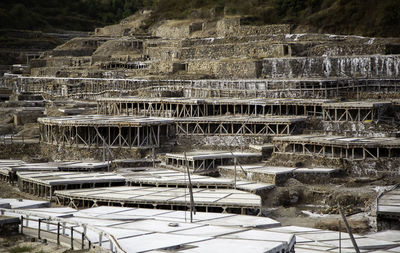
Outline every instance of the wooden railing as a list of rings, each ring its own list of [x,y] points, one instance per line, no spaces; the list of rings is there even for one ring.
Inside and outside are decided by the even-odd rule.
[[[17,143],[21,144],[30,143],[34,143],[39,142],[39,136],[29,136],[29,137],[22,135],[18,135],[11,134],[7,135],[0,135],[0,144],[12,144]]]
[[[32,213],[26,210],[20,210],[6,209],[0,208],[0,214],[13,214],[13,216],[19,215],[20,222],[19,229],[21,234],[25,234],[41,240],[45,239],[66,247],[68,247],[72,250],[81,250],[94,248],[93,243],[87,235],[87,231],[89,230],[99,235],[98,247],[102,247],[103,241],[108,241],[109,245],[110,251],[114,253],[127,253],[120,245],[117,239],[113,235],[103,231],[102,230],[88,224],[80,223],[66,219],[54,217],[47,218],[45,217],[41,217],[36,213]],[[43,229],[43,225],[47,227],[47,229]],[[53,225],[53,229],[49,228]]]

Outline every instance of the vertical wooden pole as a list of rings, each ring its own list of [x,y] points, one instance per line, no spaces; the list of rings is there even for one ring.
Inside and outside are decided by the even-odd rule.
[[[195,212],[194,204],[193,189],[191,179],[189,168],[188,162],[187,160],[186,151],[184,151],[185,163],[187,171],[188,177],[188,183],[190,198],[190,221],[192,224],[193,220],[193,213],[195,214],[196,210]]]
[[[352,232],[350,227],[344,214],[344,212],[341,206],[339,204],[338,208],[339,206],[339,211],[341,215],[345,225],[346,229],[349,234],[351,241],[356,252],[356,253],[360,253],[360,251],[357,244],[355,240]]]
[[[23,222],[24,218],[22,215],[20,219],[20,224],[21,228],[20,233],[23,234]]]
[[[70,238],[71,250],[74,250],[73,239],[74,228],[71,226],[71,233]]]
[[[57,245],[60,245],[60,222],[58,222],[57,225]]]
[[[41,237],[40,239],[41,225],[41,219],[39,219],[38,222],[38,238],[40,241]]]

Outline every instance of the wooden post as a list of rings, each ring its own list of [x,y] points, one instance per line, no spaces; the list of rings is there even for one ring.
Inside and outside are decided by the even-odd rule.
[[[60,245],[60,222],[58,222],[57,225],[57,245]]]
[[[155,149],[153,146],[152,151],[152,165],[154,169],[155,167]]]
[[[188,183],[190,198],[190,221],[192,224],[193,220],[193,212],[195,215],[196,211],[194,205],[193,188],[191,180],[189,168],[186,153],[186,151],[184,151],[185,163],[187,171],[188,177]]]
[[[238,158],[234,157],[234,189],[236,189],[237,177],[237,166],[236,168],[237,163],[237,159]]]
[[[339,253],[341,253],[341,228],[340,219],[338,222],[339,237]]]
[[[24,218],[25,217],[21,216],[20,221],[21,228],[20,233],[23,234],[23,222]]]
[[[38,222],[38,238],[40,241],[41,237],[40,239],[41,225],[41,219],[39,219]]]
[[[71,246],[71,250],[74,250],[73,239],[73,235],[74,229],[71,225],[71,231],[70,240],[71,238],[70,242]]]
[[[81,237],[81,249],[84,249],[84,244],[85,234],[86,233],[82,232]]]
[[[341,206],[339,205],[338,204],[339,211],[341,215],[345,225],[346,229],[349,234],[351,241],[356,252],[356,253],[360,253],[360,251],[357,244],[355,240],[352,232],[350,227],[344,214],[344,212]]]

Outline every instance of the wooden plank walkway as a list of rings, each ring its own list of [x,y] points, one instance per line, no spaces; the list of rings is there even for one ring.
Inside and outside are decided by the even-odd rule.
[[[377,213],[378,217],[389,218],[399,219],[400,217],[400,186],[399,186],[395,189],[385,193],[379,198],[378,197],[378,202]]]

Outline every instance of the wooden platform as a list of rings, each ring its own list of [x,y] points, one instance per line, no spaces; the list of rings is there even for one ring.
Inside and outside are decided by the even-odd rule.
[[[40,138],[41,142],[53,145],[64,145],[68,147],[85,148],[129,148],[141,148],[145,149],[150,148],[156,148],[161,146],[161,137],[168,137],[171,132],[170,127],[174,123],[172,119],[165,118],[143,117],[113,116],[95,115],[77,115],[79,116],[39,118]]]
[[[379,121],[384,112],[391,106],[394,104],[389,101],[355,101],[351,102],[347,102],[327,103],[322,106],[323,112],[322,118],[326,121],[351,121],[360,122]]]
[[[308,117],[292,116],[256,116],[252,117],[236,116],[209,116],[205,117],[199,117],[179,118],[175,119],[176,129],[176,135],[189,136],[195,135],[202,136],[222,136],[226,135],[255,136],[259,136],[263,137],[270,136],[284,136],[299,133],[302,131],[302,127],[305,123]]]
[[[290,136],[274,137],[272,141],[274,145],[274,154],[292,154],[307,156],[315,156],[323,158],[332,159],[360,160],[369,159],[389,158],[400,157],[400,138],[390,137],[349,137],[341,136],[319,135],[300,135],[296,136]]]
[[[0,160],[0,180],[7,181],[12,183],[17,180],[16,172],[49,172],[68,171],[85,172],[104,171],[108,171],[110,165],[106,162],[92,161],[62,161],[43,163],[26,163],[22,161],[16,160],[17,161],[9,160]]]
[[[41,197],[52,199],[53,191],[61,189],[73,189],[101,187],[108,186],[121,185],[125,185],[125,179],[124,177],[114,173],[88,173],[66,172],[18,172],[17,175],[19,179],[19,186],[20,190]]]
[[[117,126],[121,125],[126,126],[135,126],[137,127],[153,125],[169,124],[174,123],[172,119],[165,118],[145,117],[137,117],[115,116],[93,115],[74,115],[76,116],[54,117],[49,117],[37,119],[40,124],[51,125],[74,126],[104,126],[102,127],[111,126]]]
[[[186,169],[186,160],[190,170],[195,173],[207,173],[212,172],[217,170],[217,166],[222,165],[233,165],[235,162],[235,158],[238,163],[245,162],[256,162],[260,161],[262,157],[261,153],[238,152],[216,151],[212,151],[203,150],[197,151],[187,152],[186,157],[185,157],[184,153],[168,153],[165,155],[166,159],[166,165],[178,169]]]
[[[400,219],[400,186],[395,189],[385,193],[380,197],[378,198],[377,213],[378,217],[388,218],[393,219]]]
[[[278,221],[266,217],[248,216],[244,215],[196,212],[193,216],[193,222],[189,222],[189,211],[158,210],[154,209],[103,206],[99,207],[77,210],[65,207],[59,208],[40,208],[17,212],[6,210],[5,214],[19,218],[23,215],[24,221],[24,230],[37,229],[38,225],[37,219],[41,218],[42,231],[41,235],[44,240],[54,238],[59,230],[62,239],[69,243],[71,238],[70,227],[74,227],[75,249],[80,249],[80,233],[84,232],[87,238],[96,251],[132,252],[228,252],[277,253],[294,251],[296,240],[294,235],[277,232],[266,232],[265,229],[274,228],[281,226]],[[62,227],[58,229],[57,221],[61,223]],[[27,218],[31,219],[28,224]]]
[[[259,116],[266,115],[279,115],[304,116],[322,114],[322,104],[333,101],[325,99],[252,99],[226,98],[203,99],[181,98],[151,98],[129,97],[123,97],[121,98],[109,98],[99,99],[97,110],[98,114],[111,115],[142,115],[147,116],[188,117],[223,116],[227,114],[236,116],[251,115]]]
[[[126,177],[127,183],[131,186],[145,186],[168,187],[188,187],[188,177],[185,173],[178,171],[162,168],[149,168],[141,168],[119,169],[117,173],[125,177]],[[197,188],[220,189],[234,188],[248,192],[255,193],[274,188],[275,186],[271,184],[260,183],[243,180],[236,181],[232,178],[212,177],[192,174],[191,179],[192,185]]]
[[[68,205],[76,208],[81,207],[91,207],[101,205],[111,205],[135,207],[147,207],[160,209],[179,210],[185,210],[189,205],[189,191],[185,188],[148,187],[129,186],[125,187],[98,188],[94,189],[83,189],[60,191],[54,193],[59,204]],[[259,196],[238,190],[228,189],[210,189],[194,188],[193,191],[196,209],[200,211],[213,212],[229,212],[245,214],[249,213],[258,214],[261,208],[261,199]]]

